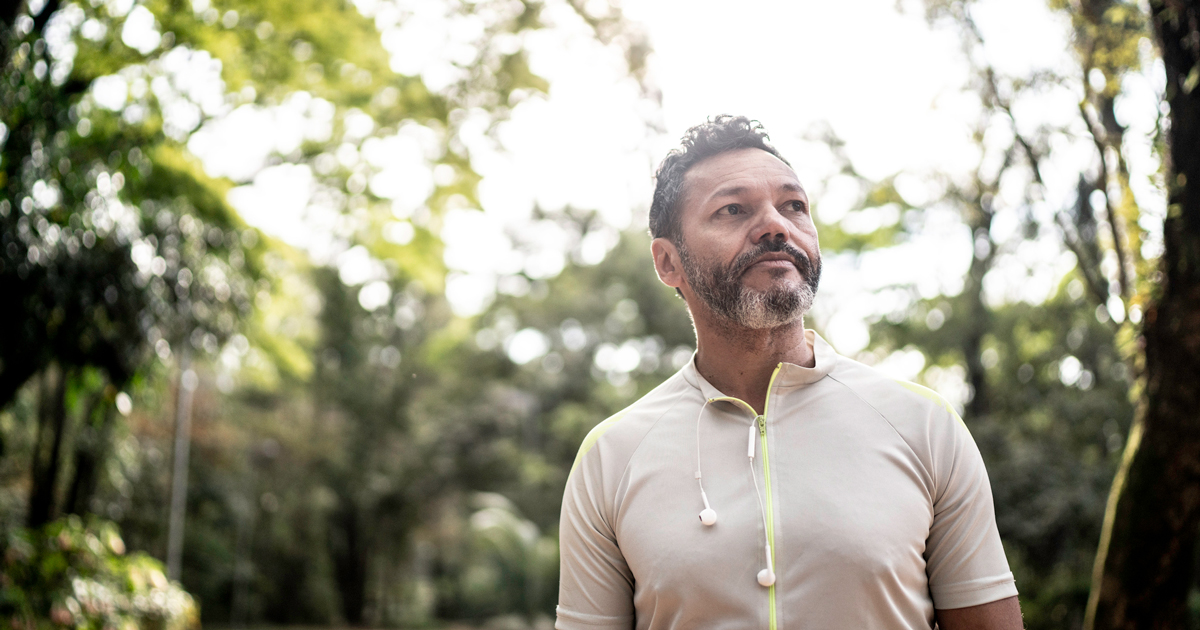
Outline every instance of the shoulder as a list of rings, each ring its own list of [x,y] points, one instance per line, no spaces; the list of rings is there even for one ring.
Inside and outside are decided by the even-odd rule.
[[[917,384],[893,378],[867,365],[842,357],[837,366],[829,375],[832,380],[842,385],[849,393],[869,406],[896,431],[921,460],[933,468],[938,468],[936,461],[966,442],[973,443],[969,431],[959,415],[946,399],[934,391]]]
[[[828,375],[835,381],[839,383],[890,421],[903,422],[937,417],[961,423],[961,419],[948,401],[935,391],[918,384],[893,378],[874,368],[845,357],[840,357],[837,367]]]
[[[664,417],[696,400],[703,399],[698,390],[686,382],[681,373],[677,373],[629,406],[604,420],[591,429],[582,442],[571,469],[572,474],[588,459],[603,459],[606,469],[614,467],[622,469],[654,426]]]

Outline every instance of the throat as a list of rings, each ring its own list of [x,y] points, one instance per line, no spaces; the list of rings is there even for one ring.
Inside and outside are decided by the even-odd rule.
[[[702,339],[698,328],[698,342],[701,346],[708,345],[716,352],[743,362],[747,360],[760,360],[773,365],[781,360],[790,362],[804,353],[802,349],[807,346],[802,318],[778,326],[767,328],[750,328],[724,318],[718,318],[710,328],[709,339]]]
[[[759,415],[763,414],[770,380],[776,368],[784,362],[810,367],[815,366],[815,359],[801,323],[794,326],[764,331],[754,330],[743,330],[732,336],[709,331],[709,335],[698,335],[698,346],[696,368],[705,379],[725,395],[741,399],[752,406]]]

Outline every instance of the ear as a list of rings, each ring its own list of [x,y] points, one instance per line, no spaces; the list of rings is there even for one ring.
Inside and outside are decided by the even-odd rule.
[[[685,278],[676,245],[666,238],[660,237],[652,241],[651,246],[656,272],[661,282],[668,286],[679,289],[685,284]]]

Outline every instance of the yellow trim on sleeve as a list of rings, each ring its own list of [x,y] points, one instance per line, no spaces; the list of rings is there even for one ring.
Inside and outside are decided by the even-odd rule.
[[[965,427],[965,423],[960,416],[946,400],[935,391],[917,384],[908,381],[896,380],[896,382],[911,391],[939,404],[942,407],[961,424]]]
[[[574,472],[586,454],[602,436],[626,415],[628,408],[612,416],[598,424],[587,434],[580,447],[569,474]]]

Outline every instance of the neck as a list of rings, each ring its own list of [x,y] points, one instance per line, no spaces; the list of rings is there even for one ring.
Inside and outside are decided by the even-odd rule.
[[[764,412],[770,377],[780,361],[808,367],[815,367],[815,356],[805,337],[802,318],[790,324],[771,329],[745,329],[725,321],[715,321],[711,313],[695,316],[697,339],[697,368],[701,375],[720,391],[749,403],[760,415]]]

